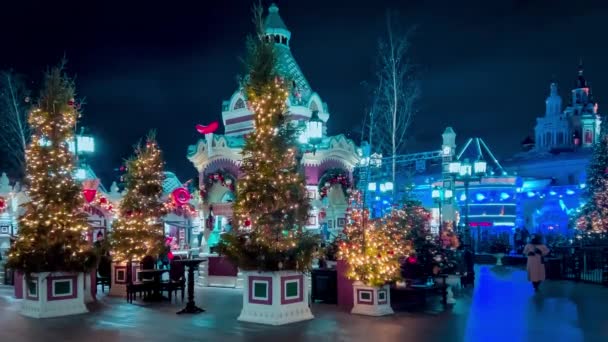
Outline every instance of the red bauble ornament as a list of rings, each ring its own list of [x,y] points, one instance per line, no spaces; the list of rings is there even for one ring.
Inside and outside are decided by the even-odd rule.
[[[379,259],[382,257],[381,254],[378,254],[377,257]]]
[[[195,127],[198,132],[202,134],[208,134],[213,133],[218,129],[219,125],[220,124],[216,121],[213,122],[206,126],[198,124]]]
[[[112,211],[113,209],[113,208],[110,204],[107,208],[108,211]]]
[[[75,103],[75,99],[73,98],[72,98],[68,101],[68,105],[72,107],[73,107]]]
[[[251,226],[251,222],[250,219],[246,219],[244,223],[246,227],[247,227]]]
[[[416,257],[412,256],[411,256],[407,258],[407,262],[411,264],[415,264],[417,261]]]
[[[5,210],[7,206],[5,198],[1,197],[0,198],[0,212]]]
[[[172,261],[174,258],[174,256],[172,252],[170,250],[167,254],[167,259],[168,257],[169,261]]]
[[[100,204],[107,204],[107,199],[105,197],[101,197],[99,200]]]
[[[94,199],[97,191],[96,189],[83,189],[83,193],[84,197],[87,202],[87,203],[91,203]]]

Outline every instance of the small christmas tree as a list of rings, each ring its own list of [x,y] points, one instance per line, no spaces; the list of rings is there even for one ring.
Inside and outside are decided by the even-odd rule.
[[[73,271],[86,271],[95,265],[95,259],[86,238],[86,234],[89,228],[86,216],[82,211],[84,201],[80,185],[74,178],[74,158],[68,147],[68,142],[74,138],[74,128],[79,117],[78,105],[74,102],[75,90],[73,81],[63,73],[63,64],[46,72],[44,83],[39,102],[30,114],[29,121],[33,133],[26,154],[26,179],[30,201],[25,206],[25,211],[19,219],[20,235],[10,250],[8,267],[23,271],[27,274],[34,272]]]
[[[586,184],[587,184],[586,196],[588,201],[582,208],[576,221],[576,228],[583,232],[605,234],[608,230],[608,118],[603,118],[601,125],[600,136],[598,141],[595,145],[592,157],[588,167]]]
[[[288,86],[291,82],[283,78],[277,70],[277,56],[273,43],[264,39],[261,15],[261,11],[256,11],[257,37],[248,41],[247,75],[243,85],[249,109],[253,112],[255,129],[246,139],[245,145],[242,151],[243,157],[241,168],[244,176],[237,185],[236,200],[233,207],[237,229],[231,234],[224,234],[219,250],[225,254],[243,269],[255,269],[270,271],[285,269],[294,270],[304,270],[311,266],[312,251],[316,242],[302,230],[307,220],[310,207],[305,186],[305,182],[299,163],[297,141],[297,127],[291,123],[287,111]]]
[[[404,276],[411,279],[420,278],[433,275],[442,272],[452,272],[456,270],[457,266],[457,258],[455,250],[459,245],[457,237],[449,226],[444,227],[442,236],[436,236],[431,232],[430,223],[431,215],[418,201],[410,200],[405,202],[401,210],[404,212],[405,225],[410,227],[407,234],[406,239],[411,242],[415,251],[413,255],[407,259],[404,265]]]
[[[402,217],[400,212],[394,212],[384,219],[375,220],[369,219],[369,210],[362,208],[361,193],[353,192],[351,196],[347,219],[347,224],[344,230],[344,239],[340,243],[338,257],[348,263],[348,270],[346,275],[350,280],[360,281],[366,285],[378,287],[390,282],[400,279],[400,259],[408,255],[411,250],[409,245],[404,239],[405,235]]]
[[[118,262],[122,262],[134,260],[140,261],[143,257],[148,255],[156,257],[164,250],[164,228],[161,218],[165,213],[165,207],[161,199],[163,191],[163,184],[164,176],[162,155],[154,136],[151,132],[146,139],[145,145],[138,145],[135,150],[135,157],[127,160],[127,172],[125,176],[126,193],[121,202],[118,219],[114,222],[113,229],[110,237],[113,259]]]

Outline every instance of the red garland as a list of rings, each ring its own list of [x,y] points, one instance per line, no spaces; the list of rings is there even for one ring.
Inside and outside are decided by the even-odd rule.
[[[217,172],[208,175],[207,177],[206,184],[201,187],[200,193],[201,197],[206,198],[207,193],[207,189],[209,189],[214,183],[219,182],[223,186],[229,188],[233,193],[235,190],[235,185],[233,180],[229,177],[224,176],[223,172]],[[228,185],[227,180],[231,181]]]
[[[343,174],[339,174],[325,181],[325,184],[321,187],[319,192],[320,194],[320,198],[322,199],[326,197],[329,190],[332,186],[336,184],[340,184],[341,185],[343,190],[349,189],[350,185],[350,184],[349,180],[347,176]]]

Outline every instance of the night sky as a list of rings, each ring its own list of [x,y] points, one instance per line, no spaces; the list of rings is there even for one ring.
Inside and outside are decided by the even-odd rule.
[[[383,1],[282,0],[277,2],[282,17],[292,32],[291,49],[311,86],[328,103],[330,114],[329,134],[345,133],[357,140],[359,136],[358,126],[369,98],[362,83],[373,80],[376,41],[384,32],[384,15],[387,8],[398,11],[403,26],[418,26],[412,41],[412,60],[416,64],[422,84],[422,95],[411,131],[413,138],[409,151],[437,150],[444,126],[453,126],[461,141],[472,135],[484,138],[499,157],[507,157],[519,150],[521,140],[532,133],[536,116],[544,114],[544,101],[552,78],[558,80],[564,103],[574,82],[579,59],[583,58],[587,77],[602,111],[608,100],[608,51],[604,34],[608,9],[601,1],[528,1],[522,0],[464,1]],[[200,138],[193,125],[221,119],[221,105],[237,88],[236,76],[244,71],[239,59],[244,53],[245,38],[253,29],[250,19],[251,1],[224,0],[214,1],[20,1],[4,2],[0,8],[0,30],[2,37],[0,69],[12,68],[27,76],[33,87],[37,87],[47,66],[56,64],[65,53],[68,59],[68,73],[76,76],[78,96],[87,98],[82,122],[97,138],[98,152],[90,162],[107,187],[123,158],[131,154],[133,145],[150,129],[156,128],[169,170],[175,171],[183,182],[194,176],[196,171],[186,158],[186,147]]]

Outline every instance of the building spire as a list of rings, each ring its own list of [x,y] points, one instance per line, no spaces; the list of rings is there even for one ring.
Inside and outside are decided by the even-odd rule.
[[[587,88],[587,83],[583,75],[584,73],[583,61],[582,56],[579,60],[578,72],[577,81],[577,88]]]
[[[291,35],[290,31],[287,27],[279,14],[279,9],[277,5],[272,3],[268,9],[268,14],[264,22],[264,26],[266,37],[279,44],[288,45]]]

